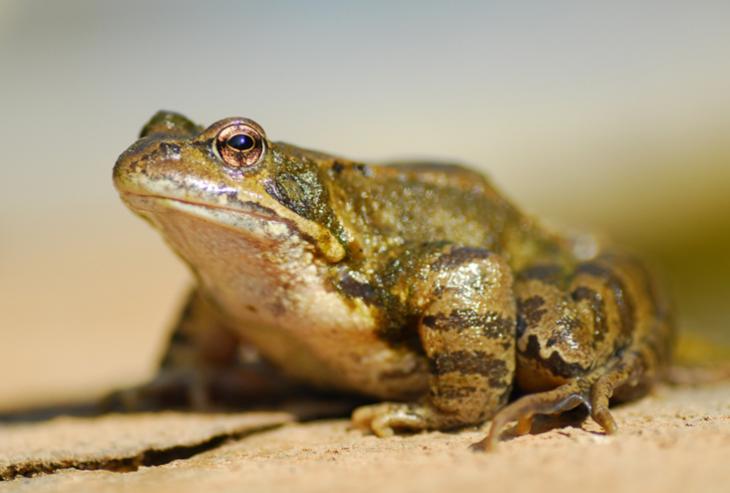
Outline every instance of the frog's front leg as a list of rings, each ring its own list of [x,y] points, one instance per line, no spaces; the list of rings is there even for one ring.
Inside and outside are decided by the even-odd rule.
[[[259,403],[282,396],[293,389],[293,384],[260,358],[254,348],[246,345],[221,320],[215,309],[196,289],[189,296],[171,336],[157,373],[152,380],[141,385],[117,391],[106,398],[104,403],[106,407],[133,410],[174,406],[184,406],[199,410],[205,410],[218,405]]]
[[[489,418],[506,403],[511,390],[515,368],[515,305],[511,270],[499,256],[483,249],[465,247],[448,246],[424,252],[414,277],[405,272],[403,283],[416,278],[415,284],[399,287],[408,292],[408,304],[418,320],[418,330],[420,341],[429,364],[429,394],[417,403],[386,403],[360,408],[353,413],[353,423],[358,426],[369,428],[378,436],[387,436],[398,430],[446,429],[479,423]]]

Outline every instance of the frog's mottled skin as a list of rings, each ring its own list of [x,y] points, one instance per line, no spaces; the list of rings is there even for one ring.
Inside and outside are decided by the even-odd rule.
[[[610,397],[631,398],[645,392],[668,359],[673,333],[667,309],[640,264],[623,254],[605,251],[587,255],[575,242],[545,230],[502,197],[483,176],[462,167],[422,163],[393,166],[363,164],[269,140],[252,121],[233,117],[203,128],[174,113],[159,112],[144,128],[140,139],[121,155],[114,169],[114,182],[127,205],[157,228],[194,274],[198,284],[175,331],[159,377],[143,390],[159,389],[184,375],[193,402],[203,406],[213,389],[257,393],[270,389],[286,389],[286,382],[298,382],[324,389],[362,394],[388,402],[356,409],[353,421],[383,437],[398,429],[447,429],[493,419],[492,432],[482,445],[493,445],[506,422],[519,420],[518,430],[528,431],[533,414],[562,412],[583,403],[608,433],[616,428],[607,407]],[[242,125],[263,149],[259,158],[216,143]],[[278,375],[263,374],[258,356],[277,369]],[[525,396],[508,404],[515,388]]]

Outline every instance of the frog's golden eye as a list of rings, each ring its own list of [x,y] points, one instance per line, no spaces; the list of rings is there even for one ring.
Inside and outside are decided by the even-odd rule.
[[[261,159],[264,153],[264,139],[261,133],[257,129],[252,126],[240,122],[228,126],[222,129],[217,135],[215,145],[218,156],[229,166],[236,168],[246,168],[256,165]]]

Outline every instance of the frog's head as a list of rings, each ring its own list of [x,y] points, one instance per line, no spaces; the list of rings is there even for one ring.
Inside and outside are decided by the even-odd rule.
[[[285,144],[270,142],[261,126],[249,119],[237,117],[227,118],[204,128],[175,113],[159,111],[143,129],[139,139],[120,156],[114,168],[114,184],[130,208],[163,230],[163,234],[180,250],[194,241],[205,241],[209,249],[215,249],[219,236],[234,237],[237,242],[262,252],[295,237],[314,246],[319,255],[331,263],[342,259],[346,251],[338,239],[339,223],[329,206],[327,192],[317,160],[317,154]]]

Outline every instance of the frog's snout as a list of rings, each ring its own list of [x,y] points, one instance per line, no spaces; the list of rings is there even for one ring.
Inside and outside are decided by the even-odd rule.
[[[153,136],[140,139],[119,156],[113,170],[113,178],[115,186],[122,192],[141,193],[146,192],[150,182],[170,177],[171,174],[177,174],[177,169],[181,156],[181,146],[172,138],[163,138]]]

